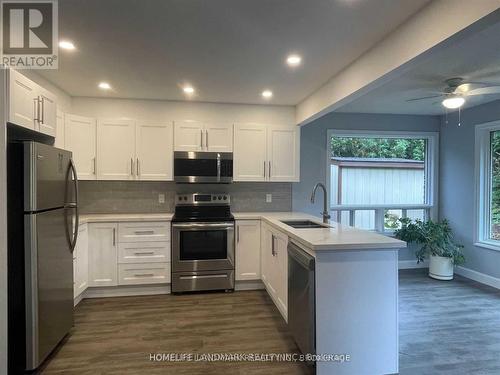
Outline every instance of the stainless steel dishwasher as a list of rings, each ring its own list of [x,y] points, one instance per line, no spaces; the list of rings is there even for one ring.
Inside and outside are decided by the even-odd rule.
[[[303,354],[315,354],[315,259],[289,240],[288,247],[288,325],[297,345]]]

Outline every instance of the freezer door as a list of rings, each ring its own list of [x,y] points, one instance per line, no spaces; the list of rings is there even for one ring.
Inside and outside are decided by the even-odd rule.
[[[33,142],[25,142],[24,147],[24,200],[25,212],[32,212],[61,207],[65,206],[65,203],[71,201],[74,197],[68,197],[68,191],[71,192],[67,185],[67,176],[70,165],[71,152],[49,146],[44,144]]]
[[[26,235],[25,253],[26,317],[26,364],[27,370],[36,369],[69,331],[73,323],[73,259],[66,233],[65,220],[65,209],[56,209],[37,214],[25,215]]]

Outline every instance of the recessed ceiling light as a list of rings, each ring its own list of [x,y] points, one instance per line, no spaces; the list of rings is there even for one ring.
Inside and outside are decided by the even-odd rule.
[[[75,45],[70,41],[66,41],[64,40],[59,42],[59,47],[63,49],[69,50],[73,50],[75,49]]]
[[[192,86],[184,86],[182,89],[184,93],[185,93],[189,95],[190,95],[194,94],[195,90]]]
[[[269,90],[264,90],[261,95],[262,95],[263,98],[268,99],[272,98],[273,94],[273,92]]]
[[[287,57],[286,61],[289,66],[294,67],[298,66],[301,64],[302,58],[301,56],[296,54],[292,54]]]
[[[450,109],[454,109],[459,108],[465,104],[465,100],[463,97],[459,96],[453,96],[447,98],[442,101],[442,105],[447,108]]]
[[[100,82],[98,85],[99,88],[104,90],[108,90],[111,89],[111,85],[109,83],[105,82]]]

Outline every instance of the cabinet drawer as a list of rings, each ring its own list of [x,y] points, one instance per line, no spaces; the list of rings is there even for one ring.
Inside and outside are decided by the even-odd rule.
[[[128,243],[119,243],[118,263],[147,263],[170,262],[170,242],[139,242],[135,243],[132,242]]]
[[[118,285],[156,284],[159,283],[170,283],[170,263],[165,262],[161,263],[144,263],[122,264],[118,264]]]
[[[130,242],[153,242],[170,241],[170,222],[126,222],[124,223],[119,223],[118,228],[119,243]]]

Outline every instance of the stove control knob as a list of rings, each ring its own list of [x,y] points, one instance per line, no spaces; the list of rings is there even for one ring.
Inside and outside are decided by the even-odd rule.
[[[227,200],[227,196],[224,196],[223,199],[226,200]]]
[[[218,196],[218,200],[221,200],[222,198],[222,196]]]

